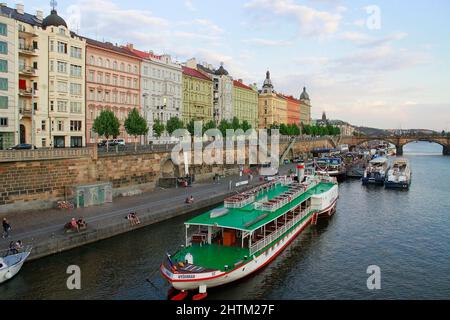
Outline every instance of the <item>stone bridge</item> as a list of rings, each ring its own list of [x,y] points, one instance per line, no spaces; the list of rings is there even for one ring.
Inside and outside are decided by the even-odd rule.
[[[337,145],[342,144],[346,144],[352,147],[360,145],[366,142],[373,141],[383,141],[391,143],[396,146],[397,155],[403,155],[403,148],[406,144],[417,141],[424,141],[437,143],[443,147],[443,155],[450,155],[450,138],[444,136],[426,135],[418,135],[416,136],[343,136],[338,138],[334,141]]]

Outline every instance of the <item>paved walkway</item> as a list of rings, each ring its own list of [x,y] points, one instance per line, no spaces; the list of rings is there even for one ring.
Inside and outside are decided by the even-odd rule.
[[[88,222],[88,229],[102,227],[122,223],[129,212],[135,211],[139,214],[141,212],[149,213],[182,206],[186,198],[192,195],[195,201],[199,201],[223,194],[224,195],[230,192],[230,180],[233,186],[237,181],[247,180],[247,175],[242,176],[244,177],[232,176],[221,179],[218,183],[194,183],[194,185],[186,188],[166,189],[158,188],[154,191],[131,197],[123,197],[115,198],[112,203],[86,208],[82,208],[70,210],[66,209],[54,209],[20,212],[6,215],[12,227],[10,237],[6,239],[0,239],[0,248],[7,248],[11,241],[21,240],[26,244],[34,243],[51,238],[55,236],[64,234],[63,227],[72,217],[82,217]],[[255,176],[249,185],[255,185],[260,183],[259,176]],[[280,172],[285,172],[293,166],[289,165],[280,169]]]

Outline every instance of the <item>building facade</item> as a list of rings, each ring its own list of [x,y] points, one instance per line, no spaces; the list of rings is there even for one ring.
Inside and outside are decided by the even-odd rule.
[[[182,78],[183,84],[183,98],[182,119],[184,123],[188,123],[192,119],[197,120],[201,120],[205,123],[213,120],[213,83],[209,77],[195,69],[183,66],[182,68],[183,72]]]
[[[236,79],[233,83],[233,113],[241,122],[246,121],[255,129],[259,128],[258,127],[258,92],[251,87],[246,85],[239,79],[237,82]]]
[[[311,108],[312,108],[310,99],[308,94],[306,91],[306,87],[304,87],[302,92],[300,96],[300,123],[307,125],[311,124]]]
[[[300,112],[301,108],[300,101],[292,96],[283,96],[286,98],[287,104],[287,120],[286,124],[296,124],[294,125],[300,126],[301,120],[301,116]]]
[[[135,137],[127,134],[123,124],[130,111],[136,108],[141,111],[140,97],[141,93],[140,88],[140,58],[125,48],[117,46],[107,42],[101,42],[90,39],[86,39],[86,104],[87,108],[86,115],[86,134],[89,143],[96,143],[103,138],[93,131],[92,127],[96,117],[99,116],[102,110],[112,110],[120,122],[120,135],[116,138],[121,138],[130,143],[135,141]]]
[[[18,72],[16,62],[17,49],[16,47],[18,38],[17,35],[15,20],[11,19],[7,13],[3,11],[3,5],[0,9],[0,150],[6,149],[18,143],[19,139],[19,111],[17,103],[18,95]]]
[[[37,11],[35,15],[25,13],[23,5],[18,4],[15,9],[0,5],[1,15],[4,19],[9,19],[8,30],[14,23],[14,29],[10,31],[13,37],[8,44],[9,60],[6,67],[15,73],[8,76],[16,82],[8,86],[10,93],[15,92],[15,96],[8,96],[9,110],[14,110],[14,115],[10,115],[14,128],[14,143],[27,143],[39,147],[81,147],[85,145],[85,131],[84,59],[85,41],[69,30],[65,21],[59,16],[54,7],[49,16],[43,18],[43,11]],[[10,137],[8,145],[13,141]],[[0,98],[5,103],[6,98]],[[4,67],[6,62],[1,62]]]
[[[149,129],[147,141],[154,139],[153,126],[155,120],[159,120],[165,125],[171,117],[177,117],[181,119],[182,111],[182,69],[180,64],[176,63],[172,60],[170,55],[156,55],[151,52],[146,52],[134,49],[133,45],[128,44],[126,48],[131,52],[141,58],[141,103],[142,115],[146,118]]]
[[[286,98],[276,92],[270,78],[270,73],[271,72],[267,71],[265,80],[262,89],[259,93],[258,99],[259,111],[258,109],[259,124],[259,128],[269,128],[273,125],[279,125],[287,122],[287,102]]]

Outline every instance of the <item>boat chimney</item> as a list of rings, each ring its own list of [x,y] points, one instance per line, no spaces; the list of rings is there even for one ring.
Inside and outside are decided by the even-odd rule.
[[[305,174],[305,164],[303,163],[299,163],[296,168],[296,173],[298,178],[298,182],[301,183],[303,181]]]

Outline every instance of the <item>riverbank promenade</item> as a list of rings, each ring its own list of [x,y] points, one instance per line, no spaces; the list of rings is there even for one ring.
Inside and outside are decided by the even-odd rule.
[[[240,176],[236,175],[222,178],[219,182],[195,183],[189,187],[182,187],[171,189],[158,188],[151,192],[129,197],[118,197],[111,203],[87,208],[67,209],[54,209],[20,212],[5,215],[12,227],[10,238],[0,239],[0,249],[7,248],[10,242],[20,240],[26,245],[33,244],[33,250],[30,259],[35,259],[121,234],[127,232],[181,215],[212,206],[222,202],[225,197],[248,188],[262,183],[260,176],[253,176],[248,185],[236,187],[237,182],[248,180],[247,175]],[[78,233],[64,233],[64,225],[72,219],[80,217],[84,218],[88,225],[87,229]],[[126,217],[131,212],[136,212],[142,224],[133,227]],[[186,197],[194,196],[194,204],[185,204]],[[279,172],[286,172],[292,166],[284,166]]]

